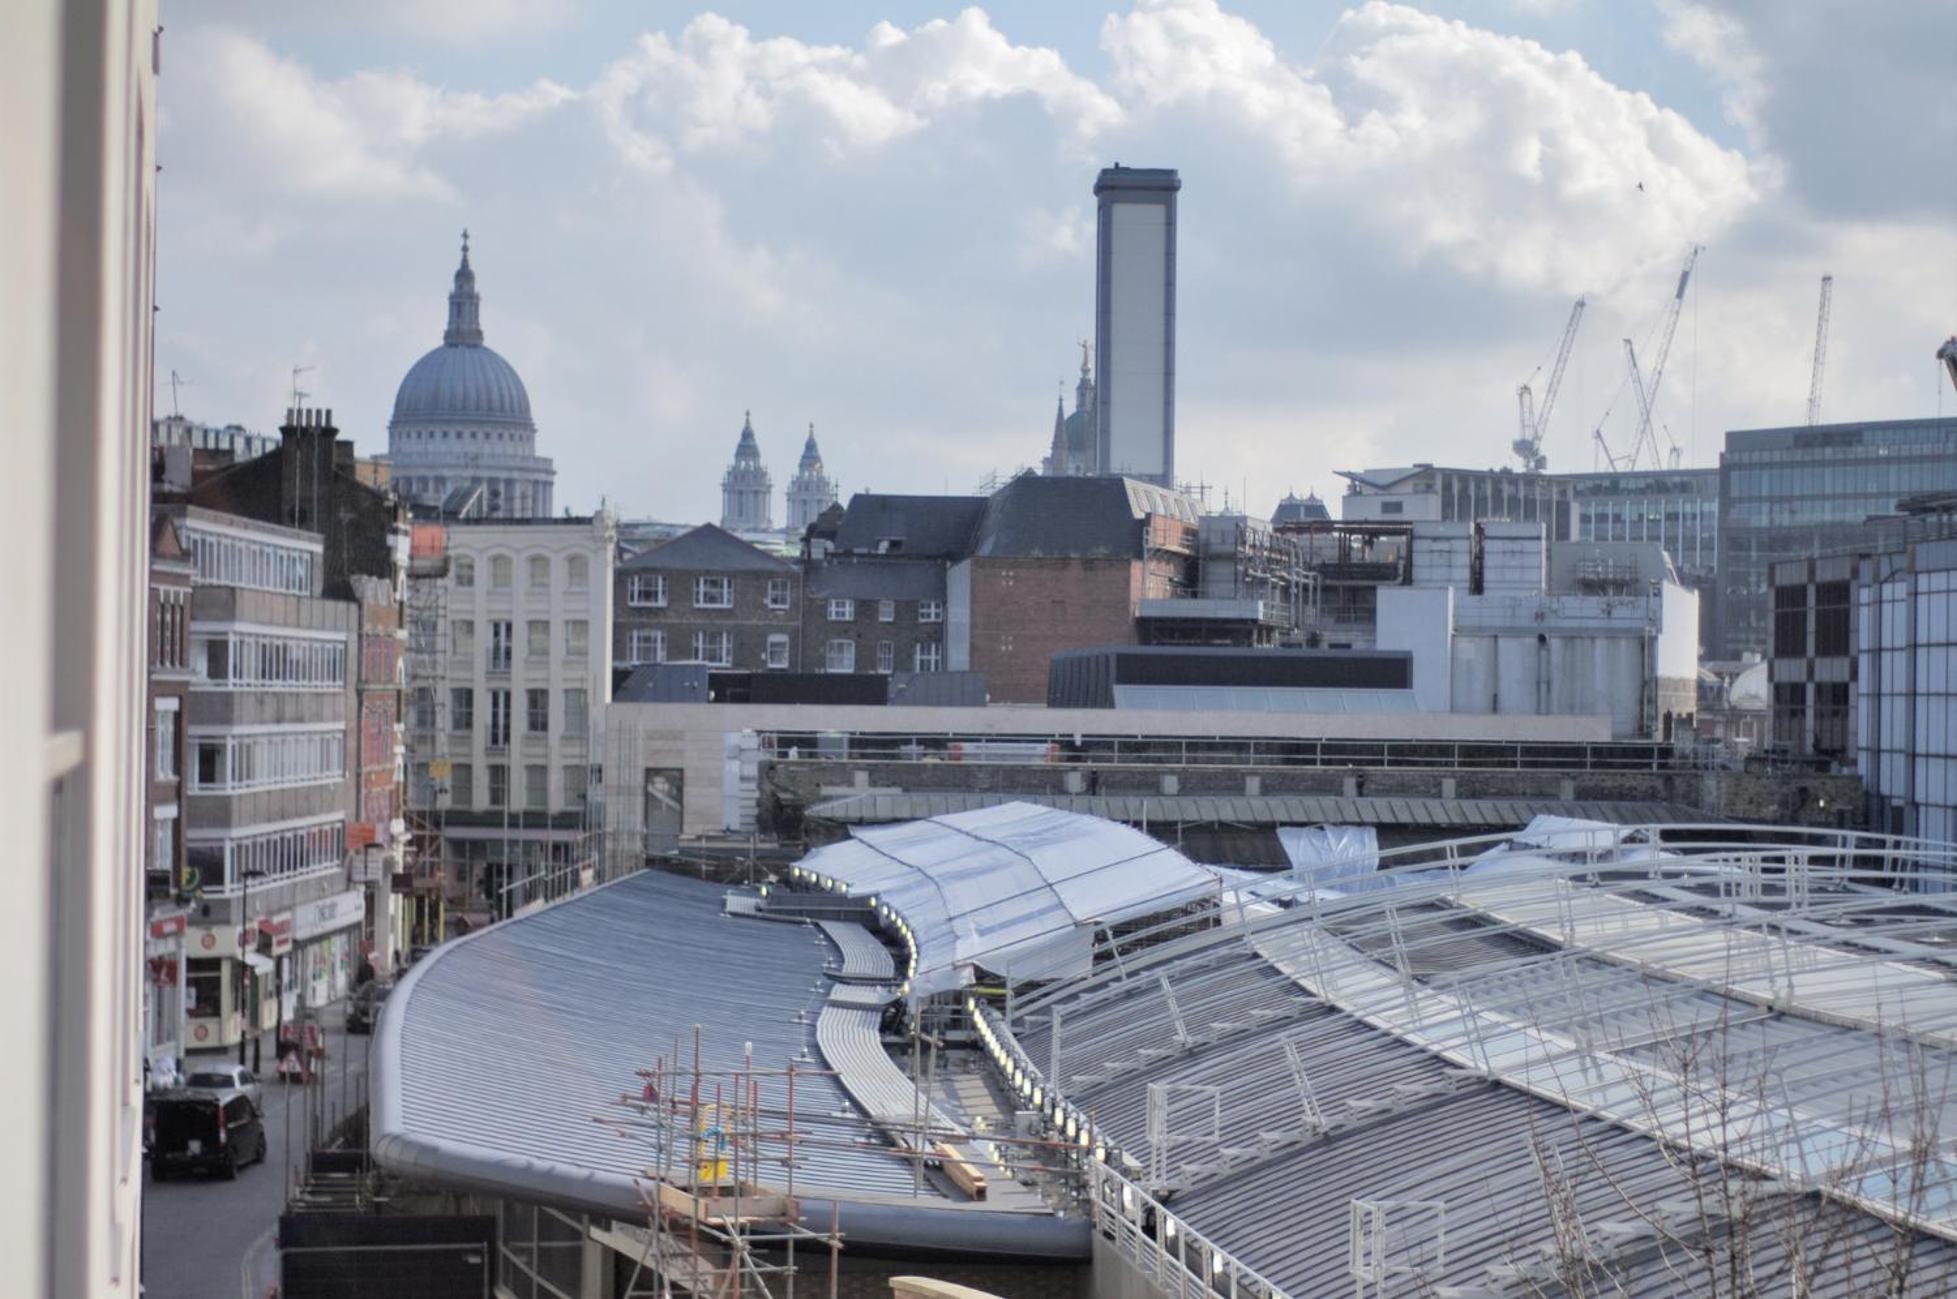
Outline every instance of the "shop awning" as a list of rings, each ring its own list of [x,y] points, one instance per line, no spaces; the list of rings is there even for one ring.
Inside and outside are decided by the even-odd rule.
[[[275,962],[270,958],[264,956],[254,950],[247,950],[243,955],[243,961],[256,972],[269,976],[275,972]]]

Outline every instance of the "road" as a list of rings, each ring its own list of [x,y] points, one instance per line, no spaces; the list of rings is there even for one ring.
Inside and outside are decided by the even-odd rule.
[[[199,1178],[145,1181],[143,1204],[144,1299],[230,1299],[241,1294],[242,1267],[247,1252],[275,1226],[286,1196],[280,1194],[289,1172],[293,1185],[301,1177],[304,1152],[304,1088],[279,1084],[271,1071],[271,1034],[266,1035],[265,1119],[268,1153],[265,1163],[245,1168],[235,1181]],[[342,1005],[322,1012],[327,1051],[316,1092],[330,1122],[362,1102],[370,1038],[344,1033]],[[200,1056],[192,1056],[188,1067],[194,1069]]]

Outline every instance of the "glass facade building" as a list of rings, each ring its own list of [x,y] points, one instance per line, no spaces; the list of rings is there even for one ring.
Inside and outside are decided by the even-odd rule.
[[[1957,840],[1957,539],[1920,543],[1893,554],[1862,560],[1856,590],[1856,740],[1872,828],[1947,842]]]
[[[1685,584],[1696,589],[1709,584],[1717,566],[1719,523],[1719,471],[1713,468],[1559,474],[1571,489],[1574,511],[1572,540],[1607,542],[1656,542],[1662,544]]]
[[[1709,657],[1734,660],[1749,652],[1767,655],[1772,639],[1770,568],[1775,562],[1856,551],[1871,552],[1895,548],[1912,532],[1908,520],[1896,514],[1900,500],[1918,493],[1957,489],[1957,418],[1908,420],[1729,432],[1719,468],[1717,598],[1707,602]]]

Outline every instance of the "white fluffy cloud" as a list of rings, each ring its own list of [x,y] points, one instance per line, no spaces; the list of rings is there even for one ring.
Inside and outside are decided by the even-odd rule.
[[[745,28],[711,12],[689,22],[676,41],[661,31],[644,35],[631,55],[610,65],[592,91],[594,105],[613,140],[629,160],[643,167],[665,171],[679,154],[759,148],[776,133],[793,129],[833,156],[871,152],[971,106],[1018,96],[1031,97],[1075,139],[1084,140],[1120,120],[1121,110],[1110,96],[1069,70],[1055,50],[1011,44],[982,10],[971,7],[950,20],[934,20],[907,31],[883,21],[872,28],[860,49],[807,43],[787,36],[757,40]]]
[[[571,91],[544,78],[519,91],[497,95],[448,91],[401,71],[368,69],[337,80],[320,77],[300,61],[276,53],[260,41],[235,31],[219,30],[189,35],[178,75],[194,75],[205,94],[173,98],[179,116],[164,126],[204,136],[196,158],[206,170],[220,168],[234,179],[293,196],[342,199],[448,196],[452,184],[425,160],[424,150],[436,141],[472,139],[506,132],[547,113],[575,97]]]
[[[1759,196],[1746,158],[1709,140],[1679,114],[1608,82],[1574,53],[1553,53],[1536,43],[1374,0],[1341,16],[1316,66],[1286,60],[1251,23],[1222,11],[1214,0],[1143,0],[1132,13],[1106,20],[1103,41],[1115,63],[1117,83],[1139,104],[1158,113],[1202,113],[1219,129],[1248,133],[1271,148],[1295,192],[1366,214],[1414,254],[1436,254],[1465,271],[1518,287],[1577,291],[1617,284],[1635,270],[1721,232]]]

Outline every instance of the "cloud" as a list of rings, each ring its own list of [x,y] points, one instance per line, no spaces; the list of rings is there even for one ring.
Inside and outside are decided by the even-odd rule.
[[[1285,59],[1251,23],[1222,11],[1215,0],[1142,0],[1131,14],[1107,19],[1102,37],[1123,91],[1156,115],[1201,113],[1211,129],[1250,136],[1274,153],[1295,195],[1363,214],[1415,256],[1436,255],[1463,271],[1520,288],[1576,291],[1615,284],[1640,267],[1674,256],[1687,242],[1712,238],[1760,197],[1758,179],[1741,153],[1719,147],[1679,114],[1608,82],[1575,53],[1552,53],[1538,44],[1374,0],[1340,17],[1317,64],[1307,68]]]
[[[295,197],[349,199],[450,197],[452,184],[424,157],[426,148],[440,141],[464,141],[509,132],[575,98],[572,91],[543,79],[522,90],[498,95],[448,91],[396,70],[367,70],[333,81],[242,33],[220,30],[190,34],[183,43],[182,65],[166,85],[195,84],[200,93],[169,96],[170,126],[206,137],[198,154],[206,168],[220,167],[232,180],[256,180],[259,188]]]
[[[1667,47],[1684,54],[1708,73],[1720,88],[1722,108],[1728,119],[1744,131],[1750,144],[1757,148],[1765,144],[1761,126],[1761,111],[1767,97],[1764,62],[1752,44],[1742,23],[1735,17],[1691,0],[1658,0],[1664,19],[1662,34]]]
[[[905,31],[885,21],[870,29],[861,49],[811,44],[787,36],[757,40],[745,28],[711,12],[691,21],[676,40],[661,32],[642,35],[633,53],[607,67],[592,90],[593,107],[622,155],[638,166],[662,172],[672,166],[676,155],[762,149],[778,135],[794,132],[835,158],[870,153],[974,106],[1021,96],[1036,102],[1073,138],[1084,141],[1120,121],[1121,109],[1105,92],[1070,71],[1055,50],[1011,44],[976,8]]]

